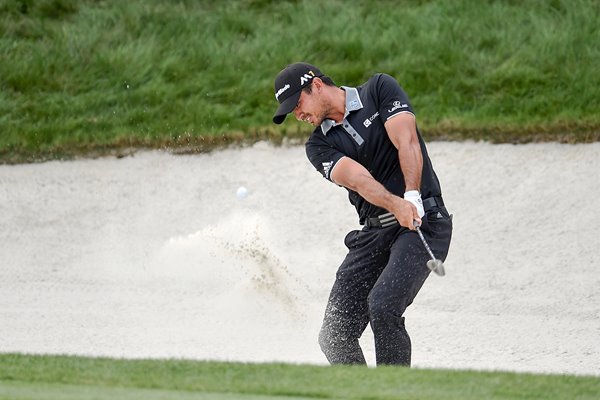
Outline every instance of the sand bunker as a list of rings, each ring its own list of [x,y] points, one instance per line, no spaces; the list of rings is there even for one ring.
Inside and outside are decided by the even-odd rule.
[[[160,152],[144,152],[122,159],[108,158],[0,167],[0,352],[59,353],[121,357],[213,359],[256,362],[269,361],[326,364],[317,344],[317,335],[334,272],[345,254],[343,236],[359,225],[344,190],[322,179],[305,158],[303,147],[273,147],[263,142],[249,148],[225,150],[203,155],[175,156]],[[419,367],[491,369],[600,375],[600,279],[598,258],[600,215],[597,210],[600,175],[600,143],[576,145],[546,144],[514,145],[430,142],[429,150],[443,187],[445,203],[454,215],[455,232],[443,279],[432,274],[406,316],[413,343],[413,366]],[[370,330],[361,339],[369,364],[375,363]],[[246,199],[236,198],[236,189],[243,185],[250,190]]]

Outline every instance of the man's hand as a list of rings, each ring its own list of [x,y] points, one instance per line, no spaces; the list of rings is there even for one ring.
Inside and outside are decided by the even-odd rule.
[[[394,206],[392,212],[398,221],[400,225],[408,228],[411,230],[415,230],[416,228],[413,221],[417,221],[420,226],[421,222],[421,218],[417,210],[417,207],[411,202],[407,200],[397,196],[397,200],[394,202]]]
[[[422,200],[421,198],[421,194],[416,190],[412,190],[404,193],[404,199],[410,202],[416,207],[418,214],[419,217],[424,217],[425,213]]]

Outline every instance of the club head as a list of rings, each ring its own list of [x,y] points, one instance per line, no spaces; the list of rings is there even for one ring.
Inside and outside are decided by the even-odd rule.
[[[438,275],[440,276],[444,276],[445,274],[444,266],[442,261],[437,259],[432,259],[434,260],[429,260],[426,265],[430,270],[434,272]]]

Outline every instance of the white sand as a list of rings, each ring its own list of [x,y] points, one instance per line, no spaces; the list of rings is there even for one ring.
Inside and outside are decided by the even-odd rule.
[[[250,148],[226,150],[204,155],[176,156],[159,152],[144,152],[122,159],[109,158],[0,167],[0,352],[59,353],[122,357],[213,359],[256,362],[269,361],[326,364],[317,344],[318,330],[333,276],[345,253],[343,238],[348,230],[357,228],[357,220],[343,190],[321,178],[305,158],[303,147],[274,148],[262,142]],[[432,274],[407,314],[407,325],[413,341],[413,366],[423,368],[491,369],[600,375],[600,210],[600,143],[576,145],[547,144],[513,145],[433,142],[428,147],[442,184],[446,203],[454,215],[455,231],[444,278]],[[368,329],[361,341],[370,364],[374,363],[372,336]],[[245,200],[236,199],[236,189],[243,184],[251,191]]]

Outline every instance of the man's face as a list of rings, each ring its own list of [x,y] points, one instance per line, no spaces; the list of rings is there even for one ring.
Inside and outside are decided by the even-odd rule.
[[[304,90],[302,90],[298,103],[294,109],[293,112],[297,120],[307,122],[314,126],[319,126],[325,118],[326,114],[323,105],[322,106],[320,93],[315,90],[317,86],[313,80],[311,93],[308,93]]]

